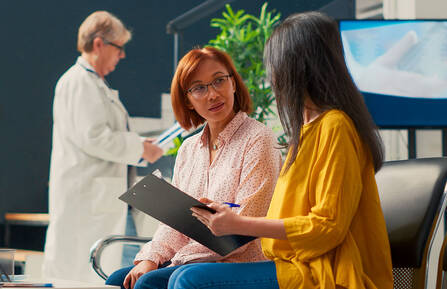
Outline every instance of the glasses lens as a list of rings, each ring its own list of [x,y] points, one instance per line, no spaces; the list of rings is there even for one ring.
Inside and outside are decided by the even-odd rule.
[[[112,45],[121,51],[120,52],[120,53],[124,52],[124,47],[122,46],[117,45],[113,43],[110,44]]]
[[[190,92],[192,96],[196,98],[200,98],[204,96],[206,94],[207,90],[207,86],[203,85],[199,85],[190,89]]]
[[[227,79],[227,78],[225,75],[224,77],[220,77],[215,79],[212,83],[212,84],[215,89],[219,89],[223,87]]]

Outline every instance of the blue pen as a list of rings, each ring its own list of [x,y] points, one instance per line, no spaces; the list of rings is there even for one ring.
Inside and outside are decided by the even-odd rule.
[[[223,203],[227,205],[231,208],[236,207],[240,207],[240,205],[238,204],[227,202],[225,202]]]
[[[16,283],[12,282],[7,282],[9,283],[4,283],[2,284],[4,288],[12,288],[16,287],[27,288],[40,288],[38,287],[45,288],[52,288],[54,284],[50,283],[34,283],[20,282]]]

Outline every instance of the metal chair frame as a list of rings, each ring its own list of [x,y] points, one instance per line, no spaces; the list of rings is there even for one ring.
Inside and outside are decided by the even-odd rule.
[[[102,253],[106,246],[115,243],[138,244],[145,243],[152,240],[152,238],[135,236],[113,235],[101,239],[95,242],[95,243],[90,250],[90,262],[94,270],[99,276],[105,280],[107,280],[108,276],[103,270],[100,262]]]

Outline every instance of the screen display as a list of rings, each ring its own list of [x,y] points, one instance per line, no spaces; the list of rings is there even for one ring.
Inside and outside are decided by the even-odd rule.
[[[431,20],[340,20],[339,24],[347,66],[355,83],[364,95],[367,105],[377,124],[382,127],[442,127],[447,126],[447,21]]]

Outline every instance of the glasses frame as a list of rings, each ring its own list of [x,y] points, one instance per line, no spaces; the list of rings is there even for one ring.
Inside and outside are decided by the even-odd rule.
[[[226,78],[225,82],[226,80],[227,82],[229,78],[233,76],[233,74],[225,74],[227,75],[222,75],[217,77],[210,82],[206,84],[200,84],[192,87],[187,90],[186,91],[187,94],[189,94],[196,99],[202,99],[208,94],[209,90],[209,88],[207,87],[211,86],[215,89],[213,90],[219,91],[219,89],[215,87],[215,84],[214,84],[216,80],[222,78]],[[198,86],[202,86],[206,87],[206,90],[203,96],[201,97],[197,97],[192,94],[192,90]]]
[[[123,46],[118,45],[110,41],[103,39],[104,44],[113,46],[114,47],[120,50],[120,54],[123,53],[125,53],[125,47]]]

